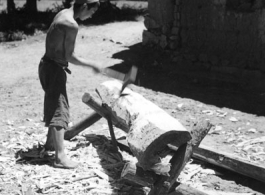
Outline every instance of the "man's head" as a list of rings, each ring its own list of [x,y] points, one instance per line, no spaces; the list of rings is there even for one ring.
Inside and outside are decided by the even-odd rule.
[[[91,17],[92,17],[92,16],[97,10],[99,6],[100,5],[99,0],[75,0],[74,7],[75,10],[78,10],[79,14],[79,16],[78,16],[81,20],[85,20]]]

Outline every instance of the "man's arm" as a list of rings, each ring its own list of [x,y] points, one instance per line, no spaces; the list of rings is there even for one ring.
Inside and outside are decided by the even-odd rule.
[[[95,61],[93,60],[85,59],[77,56],[74,51],[75,47],[76,38],[78,31],[78,26],[75,24],[71,24],[73,25],[68,25],[66,30],[65,31],[64,47],[65,55],[65,59],[69,62],[73,64],[78,65],[89,67],[94,69],[94,71],[99,72],[101,68],[101,65]]]

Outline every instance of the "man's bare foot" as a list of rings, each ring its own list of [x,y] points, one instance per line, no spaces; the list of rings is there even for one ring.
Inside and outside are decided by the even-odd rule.
[[[55,160],[54,163],[54,167],[57,168],[72,169],[74,169],[78,167],[79,163],[78,163],[67,158],[62,159],[64,160]]]

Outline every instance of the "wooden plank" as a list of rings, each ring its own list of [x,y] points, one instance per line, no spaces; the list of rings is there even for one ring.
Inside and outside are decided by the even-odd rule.
[[[215,165],[232,171],[252,178],[258,180],[262,182],[265,182],[265,167],[259,166],[247,161],[244,159],[230,154],[224,153],[220,151],[217,151],[211,148],[204,145],[201,145],[199,148],[195,149],[193,154],[192,157]]]

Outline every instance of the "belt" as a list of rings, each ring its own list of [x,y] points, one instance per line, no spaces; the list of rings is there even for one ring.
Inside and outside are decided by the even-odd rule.
[[[46,56],[43,56],[42,60],[43,59],[45,61],[49,62],[54,63],[59,66],[66,72],[69,74],[71,74],[71,72],[69,68],[68,67],[68,62],[62,60],[52,59]]]

